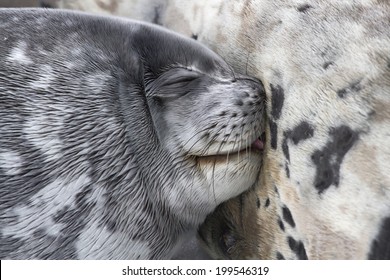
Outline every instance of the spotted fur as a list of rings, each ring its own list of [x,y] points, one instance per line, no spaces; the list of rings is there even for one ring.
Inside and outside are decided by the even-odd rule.
[[[240,197],[225,204],[208,219],[199,234],[215,258],[310,259],[390,259],[389,225],[390,209],[390,55],[390,6],[388,1],[378,0],[338,1],[319,0],[303,1],[262,0],[214,1],[198,0],[182,1],[176,0],[162,1],[143,4],[143,13],[150,13],[160,6],[158,18],[160,24],[182,33],[207,45],[222,56],[238,71],[244,71],[262,80],[266,88],[268,124],[266,128],[267,141],[263,166],[258,186],[246,196],[251,203],[238,207]],[[135,10],[129,9],[126,16],[135,16],[139,6],[135,4]]]
[[[261,151],[257,149],[263,124],[264,90],[259,80],[243,75],[237,75],[221,58],[201,44],[155,25],[76,12],[35,9],[0,9],[0,25],[2,29],[0,46],[0,259],[153,259],[170,258],[185,236],[196,229],[209,213],[220,203],[243,192],[255,183],[261,163]]]

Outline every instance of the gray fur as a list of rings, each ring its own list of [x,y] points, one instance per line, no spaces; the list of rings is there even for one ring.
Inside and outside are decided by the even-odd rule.
[[[218,204],[242,192],[255,183],[261,161],[261,154],[250,150],[250,145],[261,134],[264,99],[264,91],[260,82],[245,76],[238,77],[222,59],[200,44],[159,27],[127,20],[94,16],[82,13],[33,9],[0,9],[0,25],[2,30],[0,45],[0,258],[25,259],[133,259],[138,258],[155,259],[171,257],[183,234],[195,229]]]

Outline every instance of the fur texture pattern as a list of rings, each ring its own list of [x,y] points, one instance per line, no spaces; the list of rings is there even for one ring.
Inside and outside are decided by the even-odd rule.
[[[0,9],[0,24],[3,30],[0,48],[0,259],[158,259],[171,257],[184,235],[195,229],[217,205],[243,192],[253,185],[257,179],[261,163],[260,136],[263,126],[264,91],[261,83],[253,78],[237,74],[217,55],[199,43],[157,26],[128,20],[67,11],[32,9]]]
[[[137,17],[143,9],[143,15],[156,13],[153,18],[160,24],[206,44],[223,57],[237,70],[256,76],[264,83],[267,96],[267,139],[263,167],[257,187],[252,191],[221,206],[201,228],[200,235],[215,258],[310,259],[390,259],[390,144],[390,3],[382,0],[332,1],[319,0],[307,1],[298,0],[288,1],[275,0],[197,1],[146,1],[141,9],[135,0],[133,9],[129,9],[127,16]],[[257,213],[255,220],[249,213]],[[120,5],[121,1],[108,1]]]

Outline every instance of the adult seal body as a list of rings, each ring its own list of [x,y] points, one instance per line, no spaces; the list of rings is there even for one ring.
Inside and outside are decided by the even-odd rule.
[[[185,38],[159,27],[132,21],[72,12],[32,9],[1,9],[0,14],[1,35],[0,45],[0,258],[5,259],[157,259],[170,258],[185,233],[196,228],[219,203],[239,194],[254,184],[260,168],[262,143],[258,138],[262,131],[264,93],[261,83],[248,77],[235,75],[229,66],[218,56],[193,40]]]

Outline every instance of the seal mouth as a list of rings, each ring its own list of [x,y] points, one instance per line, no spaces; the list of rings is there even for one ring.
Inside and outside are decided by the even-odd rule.
[[[229,151],[221,153],[207,155],[201,156],[204,157],[227,157],[249,153],[261,154],[262,153],[264,149],[265,137],[265,132],[263,132],[259,137],[254,140],[251,144],[239,150]]]
[[[265,138],[265,132],[263,132],[260,137],[257,138],[252,144],[245,148],[235,152],[229,154],[243,153],[248,152],[252,152],[259,153],[263,152],[264,148]]]
[[[227,155],[244,154],[249,152],[260,153],[263,151],[264,147],[264,143],[259,137],[250,145],[244,148],[237,151],[234,151],[217,154],[222,156],[225,155],[225,156]]]

